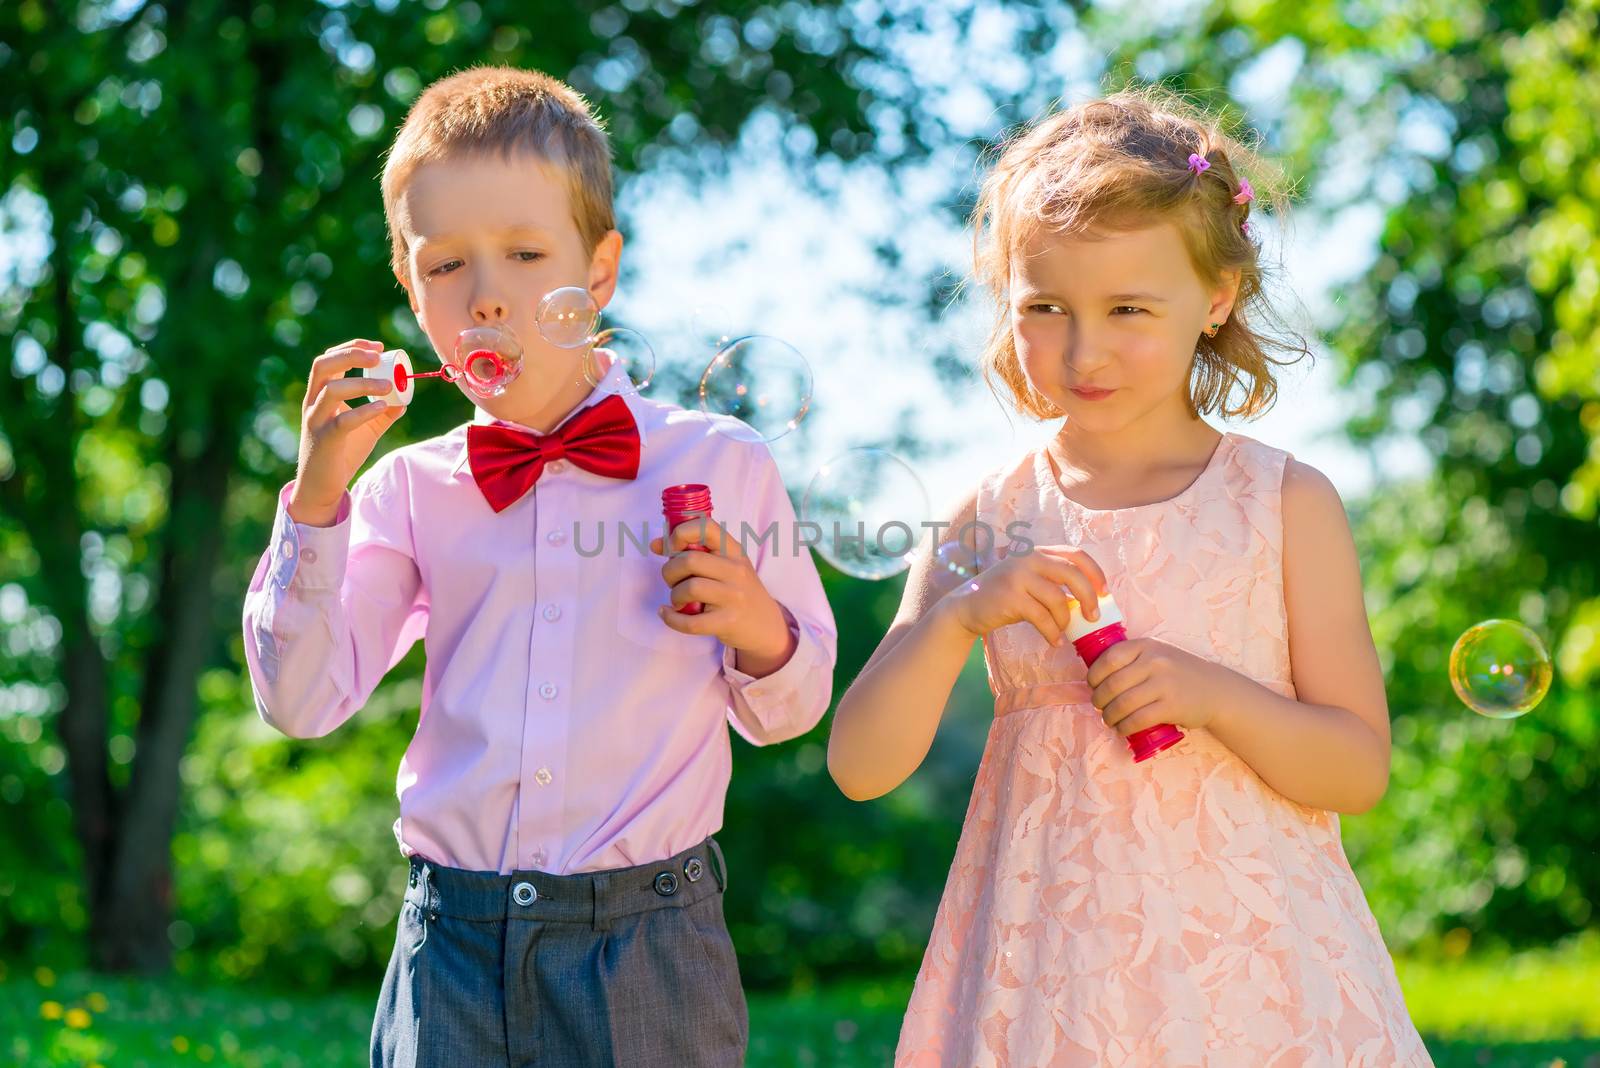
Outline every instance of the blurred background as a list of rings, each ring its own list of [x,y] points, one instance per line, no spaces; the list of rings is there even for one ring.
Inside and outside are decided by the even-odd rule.
[[[649,337],[659,365],[650,393],[690,404],[716,335],[767,332],[803,352],[816,378],[810,413],[773,446],[796,500],[828,457],[863,444],[892,450],[912,467],[935,506],[1057,429],[1009,417],[974,372],[988,309],[965,285],[971,246],[964,230],[985,150],[1014,124],[1132,79],[1162,80],[1252,126],[1300,185],[1291,215],[1265,220],[1271,280],[1317,358],[1286,373],[1275,412],[1231,429],[1285,448],[1330,474],[1352,515],[1394,722],[1393,785],[1377,810],[1343,821],[1347,849],[1395,956],[1411,1009],[1440,1064],[1600,1064],[1600,293],[1600,1],[1478,4],[1444,0],[1056,4],[1022,0],[540,3],[10,0],[0,13],[0,604],[0,1062],[20,1064],[363,1064],[373,1001],[393,939],[404,874],[392,834],[395,769],[417,720],[420,645],[349,724],[321,741],[290,741],[258,721],[242,664],[239,607],[296,453],[300,401],[311,356],[352,335],[428,352],[391,274],[377,180],[386,144],[421,87],[450,71],[485,62],[533,66],[571,81],[603,114],[616,147],[626,274],[608,317]],[[991,713],[981,660],[973,656],[924,768],[888,798],[856,805],[837,793],[823,766],[829,719],[801,741],[761,751],[737,742],[723,841],[732,866],[728,914],[752,1001],[751,1064],[886,1064],[949,864]],[[1522,620],[1550,645],[1556,680],[1543,704],[1513,722],[1475,716],[1453,695],[1445,666],[1455,637],[1488,617]],[[836,694],[852,680],[893,617],[904,576],[868,582],[819,562],[840,628]],[[471,416],[462,395],[424,389],[384,449],[441,432]]]

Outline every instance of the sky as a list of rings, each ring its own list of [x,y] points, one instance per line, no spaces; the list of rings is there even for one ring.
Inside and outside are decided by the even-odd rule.
[[[627,235],[622,284],[608,314],[652,338],[661,370],[696,379],[712,354],[690,325],[708,317],[735,336],[753,332],[778,337],[803,353],[815,374],[812,405],[798,429],[771,444],[799,508],[805,489],[829,459],[861,446],[893,447],[915,471],[935,515],[983,476],[1054,435],[1061,421],[1039,423],[1007,411],[979,378],[952,389],[933,371],[932,352],[943,349],[975,373],[990,306],[980,291],[970,290],[931,318],[918,302],[932,273],[968,278],[971,237],[943,205],[981,178],[964,143],[935,148],[928,161],[890,177],[877,165],[824,163],[810,181],[781,165],[782,126],[758,114],[723,160],[725,174],[693,180],[665,169],[632,179],[619,204]],[[1338,385],[1337,361],[1318,335],[1318,325],[1333,321],[1341,286],[1363,273],[1375,258],[1383,206],[1369,202],[1326,212],[1314,201],[1301,207],[1287,233],[1263,219],[1272,295],[1313,349],[1314,360],[1281,372],[1279,403],[1262,419],[1212,424],[1277,446],[1326,473],[1347,501],[1370,492],[1377,478],[1420,473],[1429,462],[1418,446],[1400,440],[1369,453],[1355,449],[1341,431],[1360,391]],[[1236,99],[1264,120],[1278,116],[1303,55],[1297,48],[1279,48],[1250,66],[1232,88]],[[927,99],[958,136],[992,136],[999,124],[982,93],[936,93]],[[1045,61],[1091,75],[1062,79],[1060,95],[1068,104],[1092,95],[1099,75],[1081,39],[1070,38]],[[990,32],[992,55],[966,57],[994,83],[1005,83],[1005,34]],[[1352,156],[1347,173],[1318,176],[1336,194],[1358,179],[1362,161]],[[935,447],[931,455],[917,455],[893,445],[902,430]],[[900,262],[889,268],[873,253],[880,243],[894,246]]]
[[[931,316],[924,302],[929,277],[968,278],[971,238],[945,205],[971,193],[980,177],[970,145],[1003,127],[1001,101],[1058,98],[1069,104],[1093,95],[1115,43],[1061,26],[1048,53],[1023,59],[1014,39],[1027,13],[988,0],[971,0],[972,20],[961,26],[951,15],[959,6],[917,5],[916,18],[888,18],[882,44],[903,61],[900,73],[857,75],[940,121],[946,139],[923,161],[890,174],[870,158],[848,165],[826,155],[808,176],[784,166],[785,149],[808,149],[805,137],[762,110],[750,119],[734,147],[715,157],[708,174],[691,175],[663,166],[625,182],[618,202],[627,240],[622,284],[607,316],[612,323],[636,328],[655,346],[657,394],[678,400],[671,387],[696,380],[714,353],[709,334],[776,336],[802,354],[814,375],[811,403],[798,429],[771,444],[798,506],[825,462],[860,446],[888,447],[906,461],[925,492],[926,504],[883,505],[891,510],[941,512],[982,476],[1048,439],[1061,423],[1038,423],[1008,412],[975,374],[989,307],[980,291],[969,290]],[[1369,202],[1327,213],[1314,201],[1298,208],[1294,228],[1284,233],[1263,219],[1273,295],[1318,358],[1282,373],[1277,407],[1258,421],[1213,424],[1282,448],[1325,472],[1348,501],[1370,491],[1378,474],[1403,475],[1426,470],[1427,456],[1403,438],[1372,454],[1355,451],[1339,429],[1361,396],[1336,381],[1336,361],[1317,336],[1318,323],[1331,322],[1341,285],[1361,274],[1374,259],[1382,205]],[[1292,42],[1274,47],[1245,67],[1230,89],[1254,125],[1279,121],[1304,52]],[[47,221],[32,195],[15,189],[0,208],[0,277],[23,277],[39,269]],[[1118,15],[1131,35],[1186,17],[1183,4],[1129,5]],[[1334,197],[1369,176],[1370,160],[1351,151],[1341,173],[1319,174],[1316,186]],[[952,386],[934,371],[934,354],[956,359],[972,376]],[[882,148],[893,151],[897,125],[882,108],[872,113]],[[37,371],[44,353],[25,348],[12,353],[14,374]],[[874,249],[892,246],[899,262],[889,267]],[[870,6],[897,9],[900,0],[870,0]]]

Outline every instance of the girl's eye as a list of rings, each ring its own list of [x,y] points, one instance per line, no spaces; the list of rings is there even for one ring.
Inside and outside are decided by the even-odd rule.
[[[430,270],[427,274],[430,276],[447,273],[459,266],[461,261],[457,260],[450,260]]]
[[[539,251],[517,251],[513,255],[521,262],[534,262],[543,258],[543,254]]]
[[[1120,306],[1112,310],[1115,312],[1119,312],[1142,313],[1143,309],[1131,306]]]
[[[1041,303],[1039,304],[1030,304],[1023,310],[1030,313],[1043,313],[1048,314],[1055,313],[1059,313],[1063,310],[1060,305]]]

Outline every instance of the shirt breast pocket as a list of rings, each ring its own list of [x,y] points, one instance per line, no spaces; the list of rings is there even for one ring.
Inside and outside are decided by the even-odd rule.
[[[636,645],[686,656],[705,655],[720,655],[720,641],[713,636],[684,634],[671,628],[658,614],[658,608],[671,604],[671,591],[660,573],[667,558],[653,555],[629,556],[619,561],[617,589],[617,630],[621,637]]]

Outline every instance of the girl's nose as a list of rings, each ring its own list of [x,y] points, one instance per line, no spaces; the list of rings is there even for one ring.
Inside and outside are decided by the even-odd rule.
[[[1110,355],[1106,351],[1100,339],[1090,336],[1082,330],[1075,329],[1070,332],[1064,342],[1062,354],[1063,362],[1080,373],[1085,373],[1097,369],[1110,361]]]

